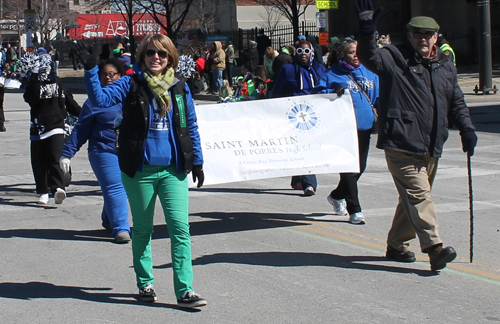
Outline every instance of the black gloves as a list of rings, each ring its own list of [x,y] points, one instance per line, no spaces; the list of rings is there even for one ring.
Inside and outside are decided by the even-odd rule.
[[[462,143],[463,152],[467,152],[472,157],[474,153],[474,149],[477,143],[478,139],[478,138],[474,130],[470,129],[465,129],[461,131],[460,130],[460,134]]]
[[[89,51],[85,46],[83,43],[77,42],[74,46],[73,48],[76,55],[81,62],[84,66],[85,70],[90,70],[96,66],[96,60],[94,56]]]
[[[356,10],[358,14],[360,26],[360,32],[363,34],[373,34],[377,29],[377,23],[380,15],[382,11],[382,7],[379,7],[374,13],[373,7],[372,0],[358,0],[358,4],[355,4]]]
[[[339,85],[338,84],[334,90],[334,94],[335,92],[339,98],[344,94],[345,90],[343,86]]]
[[[203,185],[204,179],[203,165],[194,165],[192,170],[193,182],[197,182],[196,181],[197,178],[198,180],[197,188],[199,188]]]

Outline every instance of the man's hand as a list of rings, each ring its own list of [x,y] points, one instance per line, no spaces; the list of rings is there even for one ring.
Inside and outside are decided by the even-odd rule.
[[[92,54],[91,54],[83,43],[79,42],[77,42],[74,46],[74,52],[78,58],[84,66],[85,70],[90,70],[96,66],[96,60]]]
[[[477,135],[476,135],[474,130],[470,129],[465,129],[461,131],[460,132],[462,144],[463,152],[467,152],[472,157],[474,153],[474,149],[477,143],[478,139]]]
[[[359,18],[360,28],[360,32],[363,34],[370,34],[374,33],[377,29],[377,24],[378,20],[383,8],[379,7],[375,12],[373,8],[372,0],[358,0],[358,4],[355,4],[356,10]]]
[[[194,165],[192,170],[193,182],[197,182],[196,181],[197,178],[198,180],[197,188],[199,188],[203,185],[204,179],[203,165]]]

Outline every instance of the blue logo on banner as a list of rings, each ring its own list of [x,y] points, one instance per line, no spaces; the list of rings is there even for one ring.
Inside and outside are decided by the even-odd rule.
[[[319,122],[319,118],[317,114],[314,109],[310,106],[304,103],[300,103],[291,108],[288,114],[288,118],[291,124],[296,128],[300,130],[307,131],[313,129]]]

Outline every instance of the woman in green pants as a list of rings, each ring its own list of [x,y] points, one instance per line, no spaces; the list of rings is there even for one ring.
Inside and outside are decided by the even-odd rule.
[[[153,284],[154,280],[151,247],[151,239],[153,231],[154,207],[158,196],[163,208],[171,242],[172,267],[174,276],[174,285],[178,306],[189,308],[204,306],[208,303],[193,291],[192,284],[193,278],[188,213],[188,191],[187,174],[191,172],[199,188],[203,183],[203,160],[194,104],[189,88],[182,77],[174,72],[178,64],[178,54],[172,41],[167,36],[159,34],[150,34],[141,42],[137,55],[137,62],[134,66],[134,75],[124,77],[102,89],[97,76],[98,69],[92,66],[92,59],[85,60],[87,89],[90,101],[95,105],[108,107],[119,102],[123,103],[122,117],[117,115],[118,153],[122,179],[129,201],[133,222],[132,240],[133,260],[140,300],[153,302],[157,299]]]

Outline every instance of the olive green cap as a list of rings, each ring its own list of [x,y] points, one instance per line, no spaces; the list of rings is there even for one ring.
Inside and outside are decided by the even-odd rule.
[[[408,30],[427,30],[435,32],[438,32],[440,27],[434,19],[430,17],[424,16],[416,16],[418,17],[413,17],[407,25]]]

